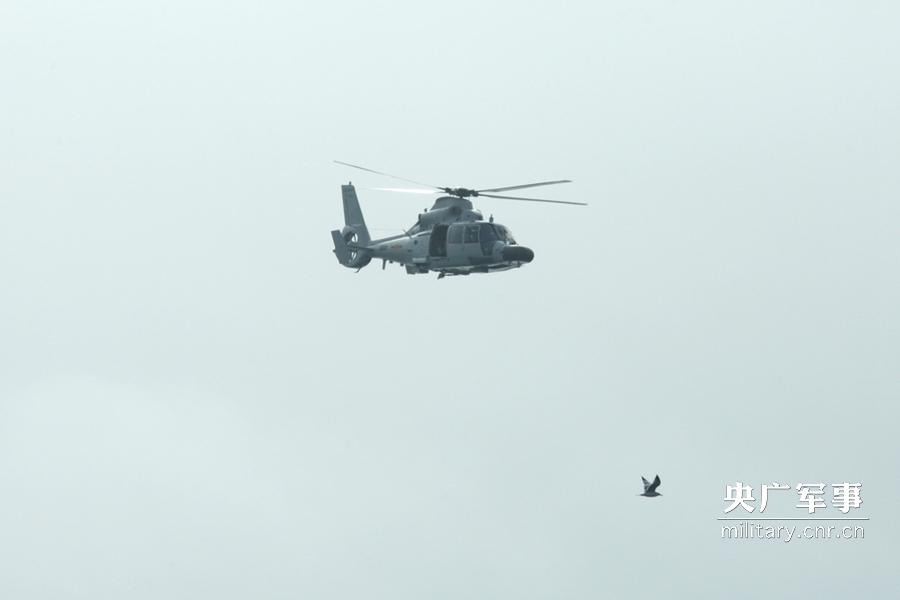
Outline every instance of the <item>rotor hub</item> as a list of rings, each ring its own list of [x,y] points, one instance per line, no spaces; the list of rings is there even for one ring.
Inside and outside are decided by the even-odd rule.
[[[452,188],[446,187],[441,189],[446,193],[460,198],[476,197],[479,196],[479,192],[476,190],[465,188]]]

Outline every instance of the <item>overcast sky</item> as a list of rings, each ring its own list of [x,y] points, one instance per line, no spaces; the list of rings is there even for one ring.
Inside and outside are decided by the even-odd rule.
[[[895,2],[613,2],[173,2],[6,2],[0,7],[0,597],[12,599],[230,598],[568,598],[685,596],[713,598],[888,596],[897,590],[900,348],[900,9]],[[389,235],[413,224],[427,199],[367,189],[397,183],[330,163],[336,158],[438,185],[490,187],[564,177],[575,183],[542,190],[543,197],[590,202],[588,208],[482,200],[477,204],[535,251],[534,262],[516,271],[441,280],[374,263],[356,275],[334,259],[329,230],[343,226],[339,185],[353,179],[373,235]],[[724,485],[735,483],[861,482],[867,539],[782,542],[721,540]],[[662,498],[639,498],[641,475],[663,477]],[[801,517],[792,491],[767,511]]]

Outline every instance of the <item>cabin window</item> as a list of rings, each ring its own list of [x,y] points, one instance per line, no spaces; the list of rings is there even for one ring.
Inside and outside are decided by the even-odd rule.
[[[458,225],[450,226],[448,238],[448,243],[455,244],[462,243],[463,235],[463,226]]]
[[[479,240],[478,236],[479,230],[479,225],[466,225],[465,228],[465,235],[464,239],[465,243],[477,243]]]

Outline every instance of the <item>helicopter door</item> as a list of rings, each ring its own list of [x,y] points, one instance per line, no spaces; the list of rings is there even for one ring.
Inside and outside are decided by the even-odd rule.
[[[447,247],[448,225],[435,225],[432,230],[429,243],[429,256],[436,257],[447,257]]]

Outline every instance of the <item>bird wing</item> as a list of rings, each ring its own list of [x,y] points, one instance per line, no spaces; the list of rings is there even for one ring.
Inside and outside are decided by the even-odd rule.
[[[643,483],[644,491],[645,492],[647,492],[650,488],[651,484],[650,483],[647,479],[642,476],[641,478]]]
[[[653,484],[649,484],[649,491],[655,491],[657,487],[661,484],[661,481],[657,473],[657,475],[652,483]]]

